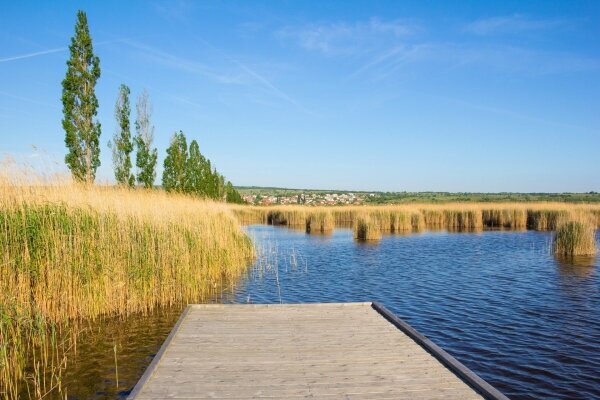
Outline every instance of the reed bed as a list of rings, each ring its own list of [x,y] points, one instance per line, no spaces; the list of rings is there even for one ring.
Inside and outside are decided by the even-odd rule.
[[[483,214],[482,210],[476,209],[448,209],[444,211],[444,215],[445,227],[451,230],[477,230],[483,228]]]
[[[557,223],[553,246],[556,255],[566,257],[592,255],[597,253],[595,234],[596,221],[589,215],[576,214],[560,218]]]
[[[382,236],[381,228],[379,222],[371,217],[367,214],[357,216],[354,226],[354,238],[358,240],[365,241],[373,241],[380,240]]]
[[[274,210],[267,213],[267,223],[270,225],[286,225],[292,227],[305,227],[307,222],[307,215],[303,210],[298,211],[278,210]]]
[[[413,230],[415,228],[413,219],[413,215],[418,215],[416,214],[411,214],[408,212],[402,212],[391,210],[389,213],[389,230],[391,233],[406,232]],[[388,225],[386,224],[382,224],[382,227]]]
[[[539,202],[541,203],[465,203],[392,205],[380,206],[348,206],[318,207],[287,205],[283,206],[230,206],[240,222],[245,224],[269,222],[268,215],[278,214],[284,217],[277,220],[283,225],[291,224],[290,221],[303,221],[311,215],[327,212],[331,214],[335,227],[352,227],[360,216],[368,214],[371,219],[378,221],[382,232],[402,232],[425,229],[469,230],[492,229],[502,229],[519,230],[523,229],[546,230],[555,230],[559,219],[563,216],[578,213],[590,215],[596,226],[600,228],[600,205],[595,204]]]
[[[570,211],[565,209],[566,210],[528,210],[527,219],[527,226],[531,229],[542,231],[551,231],[556,230],[557,226],[559,220],[568,217]]]
[[[528,225],[528,211],[522,208],[505,208],[503,209],[484,209],[482,212],[482,224],[487,227],[494,228],[504,228],[517,230],[520,229],[526,229]],[[541,211],[536,211],[541,215],[545,215],[547,214]]]
[[[3,176],[0,180],[0,381],[0,397],[9,399],[25,397],[38,398],[51,391],[61,391],[60,373],[65,368],[69,350],[76,345],[77,321],[95,319],[109,315],[125,316],[132,313],[147,313],[158,307],[198,302],[215,293],[221,286],[234,281],[243,273],[254,255],[253,246],[226,205],[155,191],[132,190],[98,186],[82,186],[67,182],[26,183]]]
[[[327,234],[333,231],[335,226],[335,222],[332,213],[328,210],[320,210],[309,213],[306,218],[306,232],[314,234]]]

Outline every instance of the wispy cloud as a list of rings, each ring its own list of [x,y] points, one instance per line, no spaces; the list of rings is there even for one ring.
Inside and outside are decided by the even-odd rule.
[[[217,72],[216,69],[210,67],[204,63],[175,55],[157,48],[131,40],[123,40],[123,43],[142,52],[146,57],[158,64],[173,68],[182,71],[207,78],[220,83],[228,84],[239,83],[239,74],[225,74],[221,72]]]
[[[0,58],[0,63],[19,60],[45,55],[55,53],[67,51],[69,49],[66,47],[59,47],[61,48],[56,48],[39,51],[30,53],[13,56],[2,58]]]
[[[396,20],[387,21],[372,17],[370,20],[351,23],[345,22],[322,23],[298,27],[288,26],[277,31],[276,35],[283,39],[292,39],[304,49],[318,51],[327,55],[350,54],[363,51],[364,47],[385,39],[395,39],[413,34],[419,29],[415,25],[404,21]]]
[[[61,47],[38,51],[19,55],[0,58],[0,63],[20,60],[30,58],[51,54],[55,53],[64,52],[69,50],[69,48],[65,46],[66,47]],[[95,43],[95,47],[118,42],[123,41],[119,39],[120,40],[114,40],[102,41]]]
[[[303,106],[299,102],[279,88],[269,79],[265,75],[258,72],[246,64],[218,49],[208,43],[201,38],[197,38],[197,41],[202,43],[231,65],[226,68],[221,65],[217,68],[204,63],[175,55],[156,48],[128,40],[122,42],[128,45],[139,50],[143,51],[145,55],[160,64],[192,74],[204,77],[218,83],[229,85],[240,85],[252,87],[259,87],[271,95],[288,102],[308,113],[314,113]],[[221,72],[225,69],[228,69],[227,73]]]
[[[185,21],[189,16],[193,10],[193,2],[186,0],[169,0],[167,1],[158,1],[154,3],[154,8],[157,13],[162,17],[167,20],[174,21]]]
[[[17,100],[27,102],[32,104],[41,105],[50,108],[56,109],[60,109],[56,104],[48,103],[34,99],[17,95],[4,91],[0,90],[0,95],[1,95]]]
[[[555,19],[535,19],[518,14],[507,16],[498,16],[489,18],[479,19],[466,25],[463,30],[466,32],[478,35],[487,35],[503,33],[520,33],[526,31],[534,31],[550,29],[566,25],[566,21]]]
[[[379,18],[372,18],[368,20],[356,22],[333,22],[283,28],[275,32],[278,38],[291,41],[305,50],[331,57],[346,58],[349,63],[356,64],[354,71],[349,74],[349,78],[366,77],[375,81],[388,79],[399,74],[416,73],[427,68],[459,69],[469,65],[503,73],[515,73],[535,75],[579,72],[600,69],[600,59],[586,54],[573,53],[568,50],[549,50],[503,43],[481,43],[466,39],[450,41],[433,40],[421,34],[427,30],[418,21],[386,20]],[[569,26],[569,21],[558,19],[535,19],[523,15],[518,14],[476,20],[463,27],[463,31],[478,35],[488,35],[504,32],[540,31]],[[419,70],[409,68],[419,64]]]
[[[396,74],[405,71],[405,67],[416,65],[434,68],[457,69],[469,66],[479,67],[498,73],[514,73],[530,75],[545,75],[565,73],[573,73],[600,69],[600,58],[594,58],[556,51],[545,51],[515,46],[501,45],[496,44],[483,46],[477,44],[449,42],[424,42],[414,44],[398,45],[377,53],[369,59],[350,76],[355,77],[367,74],[375,80],[383,80]]]

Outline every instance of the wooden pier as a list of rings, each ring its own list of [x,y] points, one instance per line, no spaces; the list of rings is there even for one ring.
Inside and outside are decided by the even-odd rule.
[[[207,399],[214,398],[247,399],[264,398],[277,399],[296,398],[357,399],[508,399],[502,394],[418,332],[377,303],[340,303],[336,304],[244,305],[189,305],[160,350],[130,395],[128,399]]]

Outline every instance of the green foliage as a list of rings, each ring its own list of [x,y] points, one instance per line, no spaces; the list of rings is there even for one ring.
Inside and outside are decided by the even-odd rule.
[[[164,167],[162,179],[162,187],[167,191],[185,192],[186,173],[187,153],[188,152],[186,140],[184,133],[181,131],[175,133],[172,138],[170,145],[167,150],[167,156],[164,161]]]
[[[193,140],[190,145],[189,150],[189,156],[186,163],[185,192],[204,196],[208,196],[207,189],[207,180],[210,176],[210,170],[206,159],[200,152],[199,146],[196,140]]]
[[[184,133],[180,131],[179,133],[175,133],[167,150],[167,156],[164,163],[163,180],[163,188],[168,191],[176,191],[221,201],[236,203],[243,203],[242,197],[229,181],[225,180],[224,176],[218,173],[216,169],[211,167],[211,162],[201,154],[199,146],[195,139],[191,142],[188,150]]]
[[[455,202],[484,202],[488,203],[507,202],[541,202],[539,201],[574,203],[600,203],[600,194],[595,192],[581,193],[520,193],[506,192],[502,193],[440,192],[370,192],[351,190],[343,190],[301,189],[270,187],[246,186],[237,186],[236,189],[243,195],[256,195],[261,197],[274,196],[300,196],[353,193],[364,198],[366,203],[373,204],[399,204],[422,203],[437,203],[441,204]],[[368,195],[374,193],[373,197]]]
[[[90,183],[94,181],[97,168],[100,164],[99,153],[100,155],[99,139],[101,132],[100,123],[93,118],[97,115],[98,101],[94,91],[96,83],[100,76],[99,58],[94,55],[91,36],[89,32],[86,14],[82,11],[78,11],[74,35],[71,40],[70,51],[70,57],[67,63],[67,70],[65,78],[62,82],[63,88],[62,92],[63,114],[62,126],[65,131],[65,143],[68,150],[65,161],[73,176],[76,180]]]
[[[231,203],[235,203],[240,204],[244,203],[244,201],[241,196],[239,192],[235,189],[231,182],[228,181],[226,185],[225,191],[226,193],[226,202]]]
[[[132,187],[135,185],[135,178],[131,171],[132,167],[131,154],[133,150],[133,143],[131,138],[130,125],[130,103],[129,99],[130,89],[126,85],[121,84],[118,97],[115,108],[115,117],[118,127],[118,129],[113,138],[113,143],[109,142],[109,146],[112,150],[114,171],[117,184]]]
[[[154,135],[154,128],[151,124],[150,120],[152,112],[152,108],[149,99],[148,93],[144,90],[138,99],[136,106],[137,116],[135,124],[136,130],[136,135],[134,141],[137,150],[136,159],[137,175],[136,177],[139,184],[148,189],[153,187],[156,176],[156,167],[158,156],[157,149],[152,147]]]
[[[443,192],[375,192],[375,196],[366,198],[366,202],[374,204],[426,203],[472,202],[487,202],[491,203],[502,202],[538,202],[542,201],[575,203],[582,202],[600,202],[600,195],[592,193],[521,193],[503,192],[499,193]]]
[[[136,162],[136,167],[138,168],[137,181],[139,184],[148,189],[152,188],[154,184],[154,180],[156,179],[156,167],[158,155],[156,148],[150,149],[147,143],[145,143],[139,136],[134,140],[137,147]]]

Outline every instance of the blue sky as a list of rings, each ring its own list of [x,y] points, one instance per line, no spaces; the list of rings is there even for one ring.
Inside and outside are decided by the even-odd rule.
[[[289,187],[405,191],[600,191],[600,1],[472,1],[456,2],[440,1],[338,2],[280,1],[264,2],[130,1],[19,1],[0,4],[0,152],[36,165],[41,157],[62,161],[65,153],[61,123],[61,85],[77,8],[86,10],[102,73],[97,89],[102,130],[101,180],[112,180],[111,154],[106,144],[115,131],[114,106],[120,83],[131,86],[133,101],[145,87],[154,107],[153,119],[160,166],[172,132],[182,129],[234,184]]]

